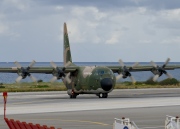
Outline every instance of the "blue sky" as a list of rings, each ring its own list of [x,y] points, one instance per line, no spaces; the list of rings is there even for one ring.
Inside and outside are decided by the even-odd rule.
[[[157,62],[164,61],[170,56],[172,62],[180,62],[180,1],[178,0],[131,0],[94,0],[90,1],[80,0],[0,0],[0,58],[1,62],[23,61],[30,62],[34,59],[38,62],[48,62],[52,61],[63,62],[63,23],[66,22],[68,29],[71,48],[72,58],[74,62],[113,62],[117,61],[121,58],[123,61],[134,62],[136,61],[141,62],[147,62],[153,60]]]

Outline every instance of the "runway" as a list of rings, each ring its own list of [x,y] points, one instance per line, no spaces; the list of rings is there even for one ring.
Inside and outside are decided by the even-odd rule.
[[[70,99],[66,92],[43,92],[13,93],[9,93],[7,105],[7,117],[22,121],[37,123],[42,124],[46,124],[49,126],[61,127],[63,129],[112,129],[112,125],[115,118],[128,117],[137,124],[139,128],[143,129],[147,128],[151,128],[164,129],[164,123],[166,115],[170,115],[175,116],[180,115],[180,89],[133,89],[129,90],[115,90],[109,94],[109,98],[105,99],[101,99],[94,95],[81,95],[76,98],[78,99]],[[0,125],[1,128],[7,129],[7,125],[5,123],[3,119],[3,97],[1,97],[0,112],[1,116]]]

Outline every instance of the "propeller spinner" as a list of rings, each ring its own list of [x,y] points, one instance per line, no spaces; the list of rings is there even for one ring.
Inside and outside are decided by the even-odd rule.
[[[66,82],[68,82],[69,85],[71,83],[70,74],[71,73],[65,74],[65,70],[67,66],[68,67],[71,63],[72,62],[69,62],[66,64],[65,65],[62,69],[58,67],[57,66],[52,60],[50,63],[53,68],[54,68],[53,77],[53,78],[49,81],[53,83],[54,82],[57,80],[61,79]]]
[[[167,59],[163,65],[162,66],[158,66],[155,62],[152,61],[150,62],[151,64],[154,68],[152,71],[152,72],[155,76],[151,79],[154,81],[158,81],[156,80],[163,74],[165,74],[168,78],[172,78],[172,75],[171,75],[164,70],[166,69],[164,69],[169,62],[170,60],[170,58],[167,58]]]
[[[18,63],[17,61],[13,63],[17,66],[18,71],[18,75],[19,75],[17,79],[16,80],[17,83],[21,82],[20,81],[28,76],[30,77],[33,82],[37,82],[36,78],[29,73],[30,68],[33,67],[34,63],[35,65],[35,61],[33,60],[28,67],[22,67],[19,62]]]
[[[119,62],[121,66],[121,73],[120,71],[118,76],[116,76],[116,80],[119,80],[121,78],[125,78],[130,77],[131,80],[134,84],[136,81],[132,75],[131,75],[130,71],[135,67],[139,65],[139,63],[138,62],[134,63],[131,67],[127,68],[124,64],[124,63],[120,58]]]

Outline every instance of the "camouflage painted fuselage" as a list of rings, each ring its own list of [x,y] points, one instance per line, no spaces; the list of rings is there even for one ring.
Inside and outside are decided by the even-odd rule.
[[[70,77],[71,83],[69,83],[66,81],[64,81],[65,84],[68,90],[67,91],[70,96],[74,95],[75,96],[79,94],[94,94],[98,95],[103,94],[103,97],[106,98],[108,93],[112,91],[115,85],[116,80],[115,75],[114,75],[112,70],[107,67],[99,66],[76,66],[76,65],[72,63],[72,62],[71,52],[70,47],[66,24],[64,24],[64,43],[63,50],[64,50],[63,54],[64,62],[64,67],[69,62],[71,63],[68,67],[74,66],[77,67],[76,70],[77,71],[70,72]]]
[[[112,70],[106,67],[98,66],[87,66],[85,67],[79,67],[77,71],[71,74],[71,80],[72,80],[71,84],[67,84],[66,82],[66,85],[68,89],[68,94],[71,95],[72,91],[72,89],[75,93],[80,94],[93,94],[108,93],[112,91],[115,85],[116,81],[115,75],[113,74]]]

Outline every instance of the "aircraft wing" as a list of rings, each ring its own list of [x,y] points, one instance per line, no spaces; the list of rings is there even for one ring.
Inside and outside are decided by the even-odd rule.
[[[129,68],[130,70],[128,71],[132,72],[145,71],[151,71],[155,69],[153,66],[138,66],[134,67],[131,69],[131,66],[126,66],[128,70]],[[180,65],[169,65],[165,67],[164,66],[164,70],[169,70],[180,69]],[[106,66],[109,68],[115,73],[117,73],[117,72],[122,70],[122,67],[120,66]]]
[[[52,67],[34,67],[30,68],[28,72],[31,73],[39,73],[52,74],[54,68]],[[1,67],[0,70],[0,72],[5,73],[18,73],[18,71],[19,71],[17,67],[12,67],[4,68],[6,67]],[[79,67],[73,66],[69,66],[71,67],[67,67],[64,72],[67,73],[76,71],[78,68]],[[64,67],[57,67],[61,69]]]

